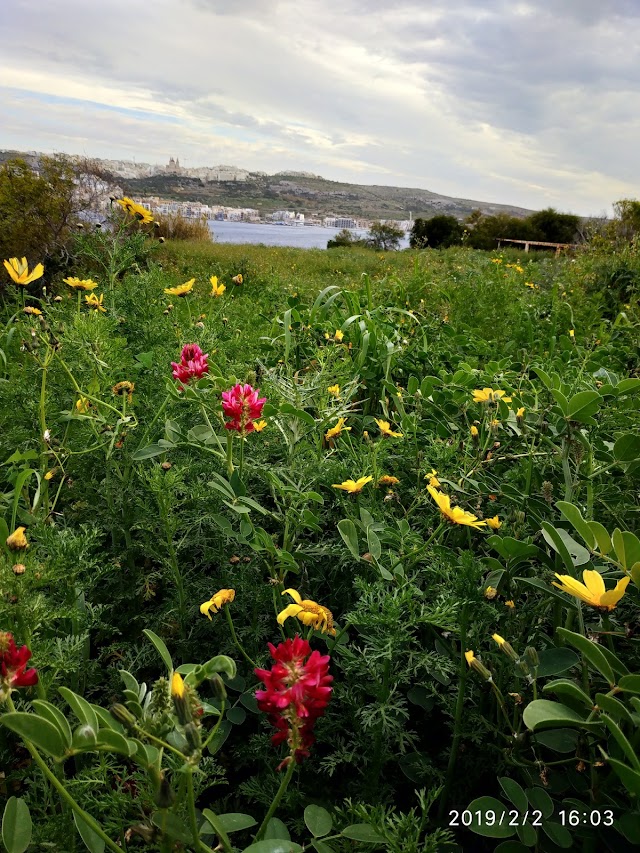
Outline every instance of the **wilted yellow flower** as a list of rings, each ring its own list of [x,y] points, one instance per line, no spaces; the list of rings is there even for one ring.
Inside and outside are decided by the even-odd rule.
[[[505,397],[506,392],[501,390],[495,390],[486,387],[483,389],[477,389],[473,391],[473,402],[480,403],[497,403],[499,399],[503,399],[506,402],[511,402],[512,397]]]
[[[42,311],[35,307],[31,306],[27,306],[23,308],[23,312],[29,315],[37,316],[41,316],[42,315]]]
[[[480,520],[474,515],[464,510],[458,506],[451,507],[450,502],[450,497],[429,485],[427,489],[434,500],[437,504],[443,516],[453,523],[472,527],[477,529],[486,525],[486,521]]]
[[[428,485],[436,488],[440,488],[441,484],[437,477],[438,473],[436,469],[432,469],[431,472],[427,473],[424,478],[429,481]]]
[[[6,540],[6,545],[11,550],[26,550],[29,546],[25,533],[26,528],[23,526],[19,526]]]
[[[282,625],[290,617],[295,617],[305,625],[335,637],[336,631],[333,625],[333,615],[329,609],[311,600],[304,600],[295,589],[290,589],[283,590],[283,594],[289,594],[295,603],[291,604],[278,614],[277,619],[278,624]]]
[[[504,603],[506,604],[504,605],[511,609],[515,609],[515,602],[512,600],[506,600]]]
[[[340,484],[332,484],[333,487],[339,489],[349,492],[350,494],[359,493],[368,482],[372,481],[373,477],[372,476],[360,477],[357,481],[349,479]]]
[[[487,587],[484,591],[484,597],[488,600],[494,600],[497,594],[497,589],[491,586],[487,586]]]
[[[465,658],[468,664],[471,665],[472,661],[475,660],[475,656],[473,650],[469,650],[465,652]]]
[[[254,429],[256,432],[260,432],[266,428],[268,422],[264,419],[253,423],[255,424],[254,425]]]
[[[346,422],[346,418],[341,417],[336,424],[327,431],[325,435],[325,440],[329,441],[338,436],[344,431],[351,431],[352,428],[344,426]]]
[[[493,258],[492,257],[491,262],[497,264],[501,264],[503,263],[502,259],[497,258]]]
[[[165,288],[163,292],[169,295],[173,295],[178,297],[182,297],[191,291],[193,287],[195,282],[195,278],[193,278],[185,283],[172,288]]]
[[[143,223],[146,224],[153,222],[153,214],[146,208],[127,197],[123,197],[122,199],[117,199],[116,203],[122,206],[125,211]]]
[[[340,394],[340,386],[337,384],[330,386],[327,389],[328,393],[329,393],[337,398]]]
[[[46,481],[50,481],[55,475],[55,469],[51,469],[45,473],[44,478]]]
[[[524,416],[525,412],[525,408],[523,407],[519,407],[516,413],[516,417],[518,420],[522,420]]]
[[[63,279],[63,282],[68,284],[70,287],[81,290],[90,291],[98,287],[98,283],[90,279],[83,280],[75,277],[70,277]]]
[[[334,333],[334,338],[337,342],[341,342],[342,341],[344,337],[344,333],[340,330],[336,330],[335,335]]]
[[[501,527],[502,523],[499,519],[498,514],[492,518],[486,519],[487,524],[491,529],[497,530]]]
[[[399,479],[393,476],[389,475],[384,475],[379,478],[378,483],[379,485],[390,486],[398,484],[400,481]]]
[[[231,278],[232,282],[237,285],[241,285],[243,282],[243,278],[242,274],[238,274],[235,276]]]
[[[131,382],[125,380],[117,383],[112,387],[112,393],[116,396],[122,396],[126,395],[128,402],[132,402],[132,395],[135,388],[135,384]]]
[[[379,419],[374,419],[380,431],[381,435],[389,437],[403,437],[402,433],[392,431],[391,428],[390,423],[387,421]]]
[[[77,412],[81,414],[85,414],[89,410],[90,404],[89,400],[86,398],[81,396],[76,402],[75,407]]]
[[[103,307],[104,294],[100,294],[99,298],[95,293],[91,292],[85,296],[85,302],[87,306],[95,310],[97,310],[103,313],[106,313],[106,308]]]
[[[225,605],[232,603],[235,598],[235,589],[221,589],[213,595],[211,599],[200,606],[200,612],[211,620],[210,612],[217,613]]]
[[[535,283],[531,282],[525,282],[524,284],[531,289],[538,289],[538,287]]]
[[[479,436],[479,432],[476,426],[472,425],[470,429],[470,434],[473,440],[477,440]]]
[[[219,297],[222,296],[226,289],[226,286],[223,284],[218,284],[218,280],[216,276],[211,276],[210,278],[211,286],[212,284],[211,296]]]
[[[44,274],[44,266],[39,262],[30,274],[29,272],[27,260],[24,256],[20,261],[18,258],[12,258],[8,260],[4,260],[4,265],[7,271],[14,282],[19,285],[25,286],[38,279]]]
[[[606,611],[612,611],[624,595],[627,586],[630,580],[628,576],[624,577],[617,582],[616,586],[613,590],[607,591],[602,577],[597,570],[584,570],[583,575],[584,584],[568,575],[555,575],[561,583],[551,582],[554,586],[595,608]]]

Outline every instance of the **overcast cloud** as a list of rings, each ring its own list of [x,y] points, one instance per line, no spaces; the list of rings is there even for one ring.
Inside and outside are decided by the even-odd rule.
[[[186,166],[228,164],[271,173],[285,169],[310,171],[335,180],[420,187],[444,194],[535,208],[550,206],[586,215],[607,212],[615,199],[640,196],[640,0],[421,0],[344,0],[339,4],[309,0],[110,0],[99,4],[82,0],[0,0],[3,49],[0,58],[0,147],[164,163],[174,155]]]

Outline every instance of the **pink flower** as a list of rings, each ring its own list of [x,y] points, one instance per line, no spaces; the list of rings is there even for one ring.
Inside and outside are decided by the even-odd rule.
[[[232,419],[224,425],[227,429],[239,431],[243,436],[255,430],[254,421],[261,417],[266,398],[259,398],[259,389],[255,389],[249,384],[237,384],[228,391],[222,392],[222,406],[225,416]]]
[[[323,715],[331,695],[333,678],[329,673],[329,655],[322,656],[317,650],[312,652],[308,642],[297,636],[293,639],[289,639],[277,646],[269,645],[271,655],[275,662],[271,670],[255,669],[255,674],[265,684],[265,689],[256,691],[256,697],[259,709],[267,713],[277,731],[271,742],[276,745],[287,741],[291,754],[280,764],[279,769],[294,760],[299,763],[309,755],[309,748],[314,741],[313,730],[317,718]],[[303,660],[309,655],[308,661]]]
[[[31,657],[31,652],[27,646],[17,647],[11,633],[0,633],[0,686],[4,685],[10,689],[12,688],[32,686],[38,682],[37,669],[26,669],[27,663]]]
[[[193,379],[198,380],[209,371],[207,360],[209,354],[204,354],[201,349],[197,344],[188,344],[183,347],[181,354],[181,359],[180,363],[171,362],[173,370],[172,377],[181,383],[180,390]]]

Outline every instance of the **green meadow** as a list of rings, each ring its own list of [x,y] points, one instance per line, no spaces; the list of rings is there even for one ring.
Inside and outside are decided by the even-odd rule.
[[[124,204],[110,230],[78,232],[66,267],[35,257],[0,268],[0,740],[2,840],[8,853],[27,851],[334,851],[624,851],[640,844],[640,603],[639,259],[637,247],[586,246],[569,257],[467,249],[379,252],[362,248],[306,250],[156,239]],[[25,283],[41,259],[44,273]]]

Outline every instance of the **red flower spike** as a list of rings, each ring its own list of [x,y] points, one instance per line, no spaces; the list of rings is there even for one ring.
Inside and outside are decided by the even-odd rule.
[[[27,646],[17,647],[12,634],[3,632],[0,636],[0,681],[3,687],[11,688],[34,686],[39,680],[36,668],[26,669],[27,663],[31,657],[31,652]]]
[[[266,398],[259,398],[259,389],[255,389],[249,384],[237,384],[229,390],[222,393],[222,407],[225,416],[232,419],[224,425],[227,429],[240,432],[243,436],[255,430],[254,421],[261,417]]]
[[[329,686],[333,679],[329,672],[330,657],[311,650],[308,642],[297,636],[293,640],[289,639],[275,647],[269,643],[271,656],[275,662],[270,670],[255,669],[255,675],[265,684],[265,689],[256,691],[256,697],[259,709],[267,713],[277,732],[272,737],[272,744],[278,745],[286,741],[289,745],[290,755],[279,765],[278,770],[294,760],[299,763],[309,755],[309,748],[314,743],[313,729],[317,718],[323,715],[333,689]]]
[[[193,379],[197,380],[210,371],[207,362],[208,354],[204,354],[201,349],[197,344],[189,344],[184,346],[181,352],[181,359],[180,363],[171,362],[173,370],[172,377],[181,383],[180,390]]]

